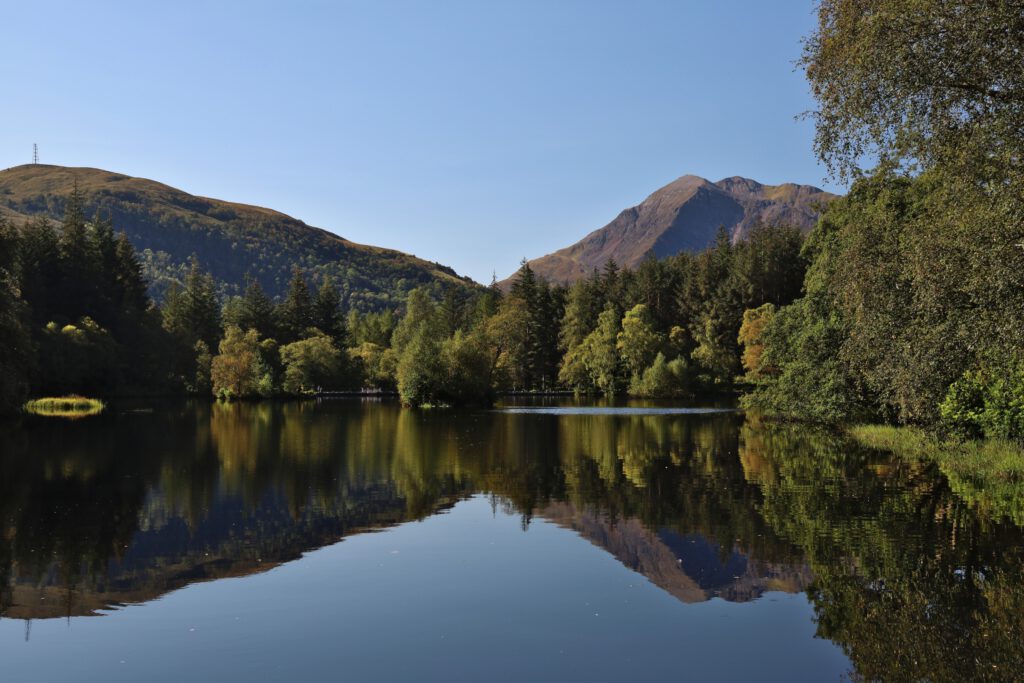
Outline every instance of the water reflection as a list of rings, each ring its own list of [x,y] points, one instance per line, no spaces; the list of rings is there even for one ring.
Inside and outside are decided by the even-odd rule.
[[[1019,680],[1024,671],[1024,547],[1021,529],[1008,522],[979,515],[974,505],[958,497],[934,466],[894,461],[853,447],[836,435],[793,427],[765,427],[753,421],[743,426],[741,460],[750,480],[759,483],[764,496],[759,512],[777,533],[802,549],[816,577],[809,591],[817,615],[819,634],[840,644],[865,680]]]
[[[1021,530],[1008,522],[985,517],[955,494],[938,471],[854,447],[833,433],[766,424],[732,413],[610,415],[583,411],[412,412],[388,403],[337,402],[233,405],[181,404],[145,413],[117,411],[94,420],[58,424],[30,418],[0,430],[0,617],[28,619],[91,614],[117,604],[144,602],[193,582],[262,571],[343,537],[429,516],[481,491],[499,508],[519,516],[524,529],[539,517],[574,531],[682,602],[749,601],[768,591],[806,592],[814,604],[820,635],[839,643],[865,678],[904,680],[1012,679],[1024,666],[1020,639],[1024,631],[1024,549]]]

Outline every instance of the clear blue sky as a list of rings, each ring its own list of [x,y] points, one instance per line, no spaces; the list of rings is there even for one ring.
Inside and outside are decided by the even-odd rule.
[[[96,167],[156,179],[192,193],[275,208],[359,242],[401,249],[454,267],[482,282],[511,273],[523,256],[532,258],[569,244],[680,175],[694,173],[714,180],[738,174],[769,183],[791,181],[829,187],[811,151],[812,125],[793,117],[812,106],[806,83],[793,64],[815,20],[811,0],[730,2],[599,0],[280,2],[33,2],[7,2],[0,25],[0,74],[4,95],[0,111],[0,168],[28,162],[35,141],[43,163]]]

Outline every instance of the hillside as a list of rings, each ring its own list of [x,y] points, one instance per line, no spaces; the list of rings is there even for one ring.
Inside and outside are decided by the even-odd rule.
[[[755,224],[796,226],[807,232],[814,226],[821,206],[837,196],[812,186],[791,184],[769,186],[741,177],[727,178],[714,183],[698,176],[686,175],[659,189],[638,205],[624,210],[609,224],[591,233],[575,244],[528,262],[537,273],[553,282],[570,282],[585,276],[611,259],[623,267],[635,267],[647,257],[664,258],[684,251],[693,252],[701,250],[712,242],[720,226],[725,226],[734,241],[741,240]]]
[[[242,292],[247,274],[258,279],[270,296],[282,295],[286,289],[293,265],[298,265],[314,283],[327,274],[334,278],[347,304],[365,310],[390,306],[404,298],[410,289],[426,285],[438,290],[448,286],[475,287],[471,279],[460,277],[450,268],[394,250],[358,244],[284,214],[264,208],[196,196],[154,181],[91,168],[75,168],[47,165],[24,165],[0,171],[0,212],[18,223],[40,214],[58,220],[76,182],[85,197],[88,216],[98,210],[112,217],[116,230],[126,232],[141,258],[154,295],[159,300],[171,282],[182,279],[192,253],[197,255],[203,267],[212,273],[224,295]]]

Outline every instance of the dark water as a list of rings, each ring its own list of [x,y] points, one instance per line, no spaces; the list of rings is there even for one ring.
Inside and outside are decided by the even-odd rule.
[[[1024,533],[976,498],[966,498],[931,465],[902,462],[855,446],[836,434],[802,427],[765,425],[735,413],[634,404],[625,412],[563,404],[477,412],[412,412],[388,403],[334,401],[283,404],[154,406],[149,412],[119,407],[98,418],[69,422],[34,418],[0,424],[0,681],[371,680],[611,681],[616,680],[1021,680],[1024,675]]]

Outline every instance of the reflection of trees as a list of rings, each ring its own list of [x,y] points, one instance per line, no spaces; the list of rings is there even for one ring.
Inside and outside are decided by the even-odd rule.
[[[563,501],[567,522],[589,526],[594,536],[619,537],[636,526],[712,538],[725,556],[735,548],[766,563],[812,564],[817,579],[810,593],[818,615],[820,634],[841,643],[865,678],[942,680],[1010,677],[1022,668],[1019,640],[1024,630],[1024,545],[1021,530],[977,516],[930,465],[900,463],[852,446],[839,436],[802,427],[764,425],[735,416],[612,416],[403,411],[393,404],[291,402],[224,405],[178,405],[147,414],[117,414],[69,424],[28,420],[0,431],[0,611],[24,615],[27,586],[59,587],[60,610],[82,612],[101,606],[103,599],[143,600],[194,580],[254,571],[358,531],[423,517],[478,490],[493,493],[496,504],[522,515],[525,526],[534,512]]]
[[[285,559],[354,531],[423,517],[475,491],[489,491],[528,524],[535,509],[560,500],[611,520],[637,518],[653,529],[668,527],[683,533],[698,532],[717,539],[724,555],[738,545],[769,559],[792,554],[749,509],[757,502],[758,488],[746,482],[736,461],[735,417],[599,417],[403,411],[391,403],[264,403],[225,405],[185,404],[146,414],[117,414],[92,421],[55,424],[28,420],[22,428],[7,430],[0,465],[5,473],[0,509],[6,531],[0,549],[6,585],[36,583],[93,591],[163,590],[196,578],[210,578]]]
[[[809,592],[817,613],[820,634],[841,644],[854,663],[860,676],[870,680],[1014,680],[1024,668],[1024,588],[1020,584],[1024,563],[1021,529],[978,517],[931,466],[889,462],[832,434],[790,426],[764,426],[749,422],[742,430],[741,459],[751,479],[760,482],[764,492],[763,515],[775,530],[805,551],[817,579]]]
[[[567,499],[581,509],[592,508],[616,518],[640,518],[650,529],[669,528],[681,534],[698,533],[716,541],[726,556],[735,546],[766,561],[787,562],[800,560],[789,544],[781,542],[759,515],[752,513],[761,500],[758,487],[747,482],[736,458],[738,417],[729,415],[708,417],[637,416],[610,418],[583,416],[566,417],[559,426],[560,452],[567,481]]]
[[[137,511],[145,498],[146,489],[141,477],[129,475],[114,450],[110,435],[89,429],[85,422],[64,422],[56,429],[52,424],[29,421],[23,427],[5,423],[0,432],[0,469],[5,475],[0,479],[0,517],[4,530],[0,552],[5,564],[0,572],[7,575],[0,611],[13,599],[11,584],[15,573],[39,580],[47,577],[70,590],[81,582],[104,571],[108,560],[119,556],[130,541],[135,528]]]

